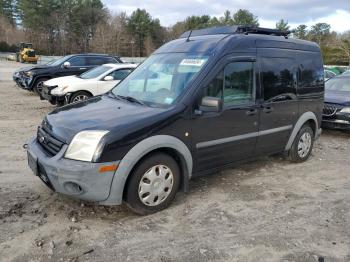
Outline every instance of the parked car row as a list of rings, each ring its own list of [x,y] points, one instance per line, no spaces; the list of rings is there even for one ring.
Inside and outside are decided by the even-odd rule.
[[[85,100],[91,97],[103,94],[109,91],[133,71],[136,66],[135,64],[104,64],[79,75],[61,77],[48,80],[44,82],[40,95],[42,99],[46,99],[52,104],[59,106],[71,103]]]
[[[50,62],[46,64],[22,68],[14,73],[13,78],[18,86],[29,91],[33,91],[40,95],[40,99],[46,99],[51,103],[60,106],[73,102],[81,101],[93,96],[102,94],[108,91],[112,88],[128,75],[137,65],[131,64],[124,64],[119,57],[115,57],[107,55],[95,54],[78,54],[76,55],[69,55]]]

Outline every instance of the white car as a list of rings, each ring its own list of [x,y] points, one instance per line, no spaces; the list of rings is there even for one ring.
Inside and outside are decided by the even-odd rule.
[[[134,70],[138,66],[135,64],[105,64],[94,68],[78,76],[68,76],[51,79],[44,82],[41,94],[41,99],[47,99],[51,104],[55,104],[59,106],[71,103],[82,101],[87,99],[90,97],[103,94],[109,91]]]

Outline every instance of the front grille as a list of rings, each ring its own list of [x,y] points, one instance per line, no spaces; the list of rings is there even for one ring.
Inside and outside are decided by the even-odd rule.
[[[324,106],[323,111],[323,115],[329,117],[334,116],[337,112],[337,111],[341,109],[341,107],[337,105],[331,104],[329,104],[325,103]]]
[[[27,51],[28,58],[29,57],[35,57],[35,51]]]
[[[41,127],[38,128],[37,136],[37,140],[47,154],[52,157],[53,156],[54,156],[60,151],[64,144],[64,143],[59,140],[56,138],[49,132]]]
[[[54,191],[54,189],[51,183],[43,166],[39,163],[38,164],[38,175],[39,177],[50,189]]]

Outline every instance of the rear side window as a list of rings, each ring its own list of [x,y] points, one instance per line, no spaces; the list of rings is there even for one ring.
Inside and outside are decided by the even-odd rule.
[[[312,93],[316,93],[323,92],[324,86],[324,72],[322,59],[320,53],[305,52],[301,52],[298,57],[299,62],[298,75],[298,93],[301,94]]]
[[[68,60],[69,63],[70,61],[70,65],[73,66],[85,66],[86,64],[86,58],[82,56],[77,56],[75,57],[74,57]]]
[[[281,100],[285,100],[285,96],[295,96],[296,92],[296,88],[294,84],[294,60],[291,58],[274,58],[266,57],[261,59],[261,78],[264,96],[264,100],[270,102],[276,102]]]
[[[105,59],[104,57],[104,63],[111,63],[115,64],[116,63],[121,63],[119,61],[114,58],[110,57],[106,57]]]
[[[254,63],[250,62],[234,62],[226,65],[224,70],[220,71],[217,75],[209,84],[205,92],[205,96],[217,97],[223,99],[224,103],[224,106],[231,106],[245,104],[254,101],[254,97],[253,93],[254,89]]]
[[[100,65],[108,63],[107,62],[104,57],[100,57],[96,56],[97,57],[88,57],[88,64],[91,66],[95,66]]]

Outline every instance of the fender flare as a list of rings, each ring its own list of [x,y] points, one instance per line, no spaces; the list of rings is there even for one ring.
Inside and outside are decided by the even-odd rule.
[[[118,168],[114,175],[111,186],[108,198],[99,204],[106,205],[118,205],[122,203],[123,199],[124,188],[127,180],[133,168],[138,162],[139,160],[147,154],[155,150],[163,148],[169,148],[174,149],[178,153],[181,158],[182,166],[184,171],[183,177],[185,185],[185,190],[188,182],[191,177],[192,172],[193,164],[192,156],[189,149],[182,141],[175,137],[167,135],[157,135],[145,139],[140,142],[133,147],[128,152],[119,163]]]
[[[316,127],[315,134],[315,138],[317,137],[319,126],[316,116],[313,112],[309,111],[301,115],[298,120],[294,126],[293,130],[287,143],[285,149],[287,151],[291,148],[295,138],[301,128],[307,121],[312,120],[315,122]]]

